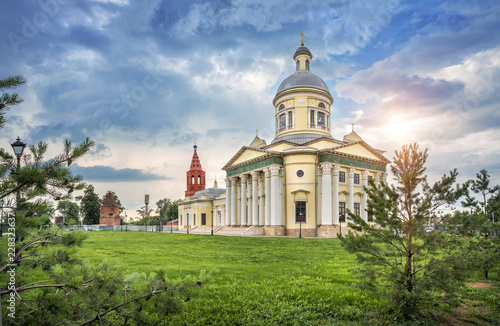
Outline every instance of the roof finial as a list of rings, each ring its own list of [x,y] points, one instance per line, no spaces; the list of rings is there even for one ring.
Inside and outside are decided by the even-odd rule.
[[[354,123],[352,123],[352,132],[354,132]]]
[[[304,44],[304,40],[303,42],[305,36],[303,32],[302,31],[299,35],[302,37],[301,41],[301,45],[303,48]]]
[[[256,137],[258,137],[258,129],[256,129]]]
[[[197,148],[196,141],[197,141],[196,136],[193,140],[194,142],[194,146],[192,147]]]

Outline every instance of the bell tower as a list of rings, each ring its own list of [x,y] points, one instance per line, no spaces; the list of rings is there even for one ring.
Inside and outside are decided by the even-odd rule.
[[[203,171],[201,165],[197,152],[196,140],[193,147],[194,151],[189,171],[187,171],[187,189],[185,192],[185,197],[191,196],[198,191],[205,189],[205,171]]]

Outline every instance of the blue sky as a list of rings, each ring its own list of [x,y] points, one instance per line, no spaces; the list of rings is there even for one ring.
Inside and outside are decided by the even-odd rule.
[[[389,160],[402,145],[416,142],[429,149],[428,173],[432,180],[454,168],[459,169],[461,182],[473,177],[481,169],[488,169],[495,185],[500,183],[500,5],[497,1],[311,1],[157,1],[102,0],[86,1],[56,0],[22,1],[7,0],[0,3],[0,76],[23,75],[28,83],[17,90],[25,101],[8,113],[6,127],[0,131],[0,140],[6,148],[18,136],[30,145],[44,139],[50,143],[52,155],[61,150],[63,139],[68,138],[76,143],[88,136],[97,143],[93,151],[73,167],[102,195],[108,190],[115,191],[132,217],[143,202],[144,194],[149,193],[152,203],[163,198],[182,199],[185,188],[185,173],[191,161],[193,138],[197,137],[198,151],[209,185],[216,178],[222,186],[225,174],[220,168],[243,146],[250,143],[258,128],[260,136],[270,142],[274,137],[274,115],[272,100],[280,82],[294,71],[293,53],[300,43],[299,33],[305,32],[305,42],[314,56],[310,70],[325,80],[335,100],[332,110],[332,135],[340,140],[355,123],[357,133],[373,147],[386,150]]]

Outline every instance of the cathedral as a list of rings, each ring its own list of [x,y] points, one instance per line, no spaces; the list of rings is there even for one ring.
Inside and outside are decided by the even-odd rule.
[[[205,189],[205,176],[195,146],[191,168],[187,173],[187,186],[186,197],[179,205],[179,225],[181,230],[203,233],[208,228],[216,234],[289,236],[335,237],[341,227],[346,227],[346,211],[350,210],[368,222],[370,218],[367,209],[367,195],[363,188],[368,186],[368,181],[371,177],[377,183],[386,178],[386,167],[389,162],[383,155],[384,151],[373,148],[354,131],[344,136],[342,140],[333,138],[331,134],[331,107],[334,101],[325,82],[311,71],[313,55],[303,42],[293,55],[296,71],[281,82],[273,100],[276,134],[269,145],[257,135],[248,146],[243,146],[222,168],[226,173],[226,189],[218,188],[216,181],[213,188]]]

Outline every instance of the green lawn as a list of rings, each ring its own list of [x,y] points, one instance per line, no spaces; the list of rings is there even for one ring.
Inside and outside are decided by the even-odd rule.
[[[396,325],[389,315],[382,313],[387,305],[386,301],[367,292],[361,292],[355,287],[356,279],[351,270],[357,266],[354,256],[346,253],[337,239],[257,238],[210,236],[146,232],[122,232],[103,231],[89,233],[89,237],[77,254],[81,258],[98,263],[105,259],[116,260],[127,266],[130,272],[148,273],[163,268],[171,279],[183,278],[187,275],[198,276],[202,270],[210,271],[214,270],[213,274],[184,305],[180,313],[168,316],[162,323],[166,325]],[[435,312],[443,325],[500,325],[500,287],[496,281],[486,282],[472,278],[473,286],[463,286],[462,305],[455,310]],[[412,325],[433,325],[430,319],[417,321]],[[3,248],[6,243],[6,236],[0,240]],[[33,273],[34,278],[44,276]]]
[[[128,265],[131,271],[146,272],[156,269],[165,269],[170,277],[177,278],[187,274],[198,275],[201,270],[216,270],[210,282],[202,286],[198,294],[186,304],[185,308],[180,314],[172,316],[168,321],[173,324],[201,325],[322,325],[329,322],[334,325],[337,319],[339,325],[363,323],[369,318],[370,311],[378,310],[381,304],[367,293],[362,293],[354,287],[355,278],[350,271],[356,264],[353,256],[345,253],[337,239],[255,238],[193,235],[145,232],[91,232],[91,236],[80,251],[79,255],[97,262],[107,258],[117,259]]]

